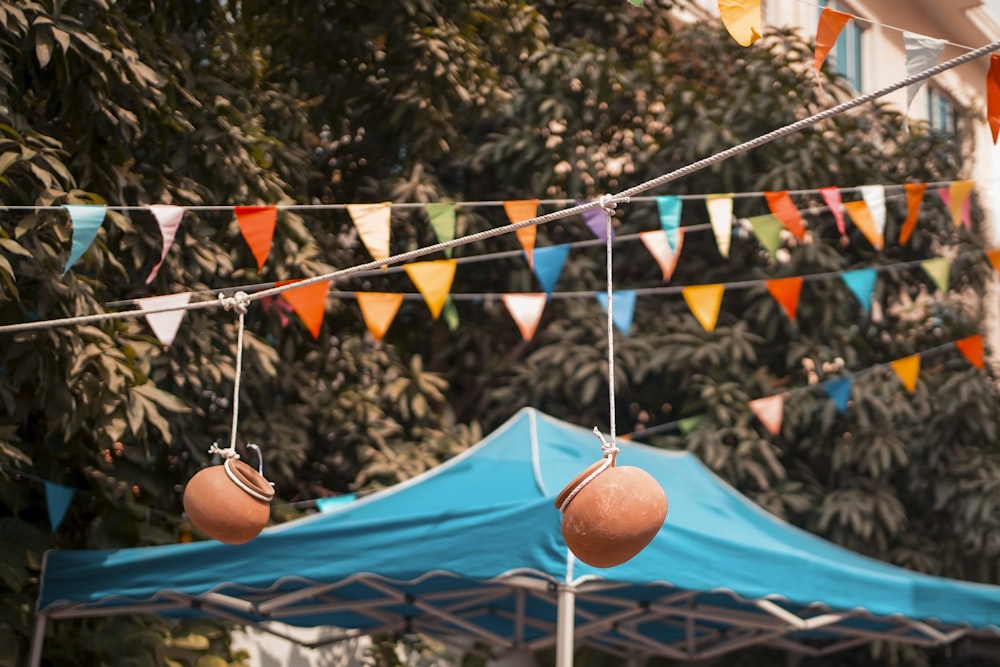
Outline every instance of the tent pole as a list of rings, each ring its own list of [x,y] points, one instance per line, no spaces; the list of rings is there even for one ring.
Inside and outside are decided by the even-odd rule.
[[[574,649],[575,594],[572,585],[568,583],[559,584],[558,591],[557,624],[556,667],[573,667]]]
[[[35,625],[30,650],[28,665],[30,667],[39,667],[41,660],[46,628],[47,614],[39,612],[36,616]]]

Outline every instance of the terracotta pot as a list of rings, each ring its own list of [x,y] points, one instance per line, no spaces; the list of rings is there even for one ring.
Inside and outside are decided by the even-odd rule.
[[[270,514],[270,501],[274,492],[269,482],[254,468],[236,459],[228,459],[224,464],[204,468],[193,476],[186,486],[183,498],[184,509],[191,522],[207,536],[227,544],[242,544],[254,539],[268,522]],[[245,486],[261,497],[255,497],[234,482],[229,472]]]
[[[578,559],[594,567],[607,568],[627,562],[648,545],[664,523],[668,507],[667,496],[655,479],[640,468],[628,466],[617,467],[613,463],[578,491],[563,510],[562,533],[567,545]],[[559,509],[575,488],[592,473],[605,463],[602,459],[584,470],[557,497],[555,504]]]

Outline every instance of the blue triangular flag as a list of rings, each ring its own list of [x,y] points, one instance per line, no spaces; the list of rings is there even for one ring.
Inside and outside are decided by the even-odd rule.
[[[45,488],[47,505],[51,528],[53,532],[57,531],[64,518],[75,492],[74,489],[51,482],[45,481]]]
[[[623,334],[628,335],[633,321],[636,298],[636,290],[621,290],[612,292],[612,303],[613,311],[612,318],[614,326],[618,328]],[[597,292],[596,297],[598,302],[606,314],[608,310],[608,300],[606,292]]]
[[[560,276],[570,245],[565,244],[551,246],[539,247],[534,248],[534,261],[533,270],[539,282],[546,294],[551,294]]]
[[[871,301],[877,275],[877,270],[869,268],[843,272],[842,278],[847,287],[852,291],[859,301],[863,310],[867,315],[870,311]]]
[[[342,495],[320,498],[315,501],[317,509],[322,513],[325,513],[333,511],[356,500],[356,494],[350,493]]]
[[[853,382],[851,376],[824,381],[822,386],[841,413],[846,413],[847,408],[847,404],[849,400]]]
[[[69,214],[72,226],[72,243],[71,252],[62,274],[65,275],[71,265],[75,263],[91,245],[106,215],[106,206],[100,205],[63,205]]]
[[[596,237],[603,241],[607,242],[607,214],[603,208],[594,208],[583,211],[582,215],[586,224]],[[575,205],[581,205],[589,203],[587,200],[578,200]],[[612,242],[614,242],[616,237],[612,228]]]
[[[682,199],[678,196],[658,196],[655,198],[657,204],[661,226],[666,233],[668,242],[672,251],[676,252],[677,248],[678,231],[682,208]]]

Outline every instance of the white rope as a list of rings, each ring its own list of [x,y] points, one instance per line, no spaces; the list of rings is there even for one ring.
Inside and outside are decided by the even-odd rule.
[[[799,131],[827,119],[924,80],[1000,49],[1000,41],[996,41],[898,81],[875,91],[862,95],[810,116],[625,190],[613,196],[616,201],[630,200],[647,191],[684,177],[728,159]],[[248,298],[253,301],[278,295],[285,291],[317,283],[336,280],[362,272],[412,260],[429,254],[507,234],[529,226],[544,224],[602,207],[602,201],[594,200],[559,211],[405,252],[385,258],[301,280],[255,293]],[[180,308],[175,306],[141,311],[126,311],[0,326],[0,333],[44,328],[51,326],[91,323],[180,310],[190,310],[213,306],[213,301],[196,302]]]
[[[230,297],[223,294],[219,294],[219,301],[226,310],[235,310],[238,314],[238,324],[234,381],[233,408],[232,423],[229,449],[235,452],[240,398],[240,389],[244,340],[244,320],[250,300],[248,293],[240,291]]]
[[[586,486],[598,476],[606,470],[614,465],[616,456],[619,451],[617,447],[608,443],[596,426],[593,430],[594,434],[601,440],[604,458],[600,466],[593,471],[571,490],[563,501],[559,508],[560,512],[564,512],[576,495]]]

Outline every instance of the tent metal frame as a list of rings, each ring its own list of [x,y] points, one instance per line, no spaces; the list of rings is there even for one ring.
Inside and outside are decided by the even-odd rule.
[[[167,617],[196,610],[204,617],[244,624],[312,649],[361,636],[401,632],[425,634],[451,646],[460,635],[487,647],[490,655],[499,656],[509,652],[556,648],[556,667],[571,667],[575,649],[586,645],[630,660],[640,656],[661,656],[677,660],[706,660],[752,645],[765,645],[814,657],[852,648],[879,638],[928,647],[950,643],[972,632],[969,627],[941,625],[900,616],[876,617],[860,609],[835,613],[818,605],[803,608],[772,599],[747,600],[728,592],[726,605],[718,604],[719,595],[662,587],[653,599],[628,600],[610,594],[624,585],[600,580],[559,583],[546,578],[517,574],[484,581],[467,581],[467,586],[415,595],[406,588],[414,582],[397,582],[362,573],[335,583],[311,584],[283,593],[259,591],[233,595],[215,591],[192,595],[164,589],[156,598],[138,602],[119,599],[93,603],[59,603],[37,613],[29,665],[39,666],[47,621],[124,614],[152,614]],[[347,628],[319,641],[304,642],[271,626],[270,620],[296,625],[296,619],[347,611],[370,619],[370,627]],[[379,594],[375,599],[356,600],[337,593],[346,586],[359,584]],[[504,635],[477,622],[485,617],[501,620],[512,629]],[[552,612],[551,617],[533,617],[527,612],[530,602]],[[513,599],[513,611],[499,607],[500,600]],[[671,639],[660,638],[650,629],[664,629]],[[715,604],[704,598],[711,594]]]

